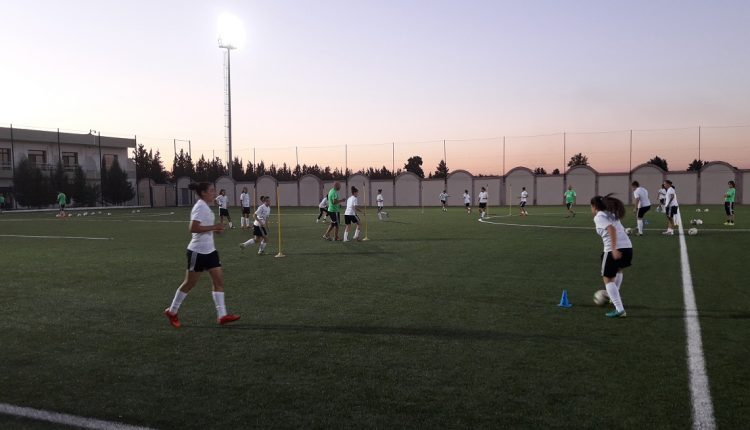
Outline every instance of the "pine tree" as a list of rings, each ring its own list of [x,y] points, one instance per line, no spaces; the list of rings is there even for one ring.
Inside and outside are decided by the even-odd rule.
[[[130,201],[135,195],[133,188],[128,180],[127,173],[122,170],[116,157],[108,170],[106,178],[106,190],[105,199],[114,204],[120,204]]]

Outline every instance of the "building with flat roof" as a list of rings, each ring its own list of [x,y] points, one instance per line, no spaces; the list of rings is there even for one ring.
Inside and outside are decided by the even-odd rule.
[[[100,185],[101,163],[103,159],[106,167],[116,158],[135,191],[137,185],[135,164],[129,157],[136,145],[136,138],[124,138],[105,136],[93,133],[75,133],[14,128],[15,127],[0,127],[0,192],[6,196],[6,207],[13,207],[13,185],[14,169],[24,157],[49,175],[60,161],[71,178],[76,167],[81,166],[88,180],[93,185]]]

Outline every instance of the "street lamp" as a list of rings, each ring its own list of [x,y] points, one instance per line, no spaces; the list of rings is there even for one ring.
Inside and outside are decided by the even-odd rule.
[[[231,77],[230,54],[231,50],[240,48],[245,39],[245,32],[241,22],[237,17],[228,14],[224,14],[219,17],[219,36],[218,40],[219,48],[226,49],[226,53],[224,65],[225,87],[225,135],[227,146],[229,176],[233,179],[232,164],[233,164],[232,151],[232,133],[231,110]]]

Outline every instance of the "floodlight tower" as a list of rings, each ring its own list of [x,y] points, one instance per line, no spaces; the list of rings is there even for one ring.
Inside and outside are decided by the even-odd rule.
[[[224,57],[225,109],[225,137],[227,149],[227,162],[229,175],[233,180],[232,163],[233,165],[232,148],[232,131],[231,98],[231,70],[230,53],[232,49],[238,49],[244,41],[245,34],[241,23],[238,18],[227,14],[219,16],[219,33],[218,44],[220,49],[227,49]]]

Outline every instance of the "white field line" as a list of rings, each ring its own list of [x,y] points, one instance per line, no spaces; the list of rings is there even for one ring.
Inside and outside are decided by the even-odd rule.
[[[3,403],[0,403],[0,414],[48,422],[87,429],[102,430],[152,430],[146,427],[134,426],[118,423],[88,418],[65,414],[42,410],[25,407],[21,407]]]
[[[91,240],[114,240],[114,238],[100,237],[90,237],[68,236],[48,236],[26,235],[18,235],[0,234],[0,237],[7,237],[24,238],[47,239],[68,239]]]
[[[490,224],[507,226],[530,227],[560,229],[582,229],[586,230],[593,229],[593,227],[569,226],[550,225],[530,224],[511,223],[491,221],[491,219],[498,218],[506,218],[508,215],[502,216],[492,216],[487,219],[478,219],[479,222]],[[718,228],[714,229],[710,228],[698,228],[699,235],[701,231],[710,232],[750,232],[750,229],[738,229],[730,228],[722,229]],[[644,228],[644,231],[662,231],[665,229],[655,228]]]
[[[708,378],[703,351],[700,324],[693,286],[685,237],[682,225],[679,225],[679,236],[682,280],[685,312],[684,317],[687,339],[687,356],[693,420],[693,429],[702,429],[712,430],[716,428]]]

